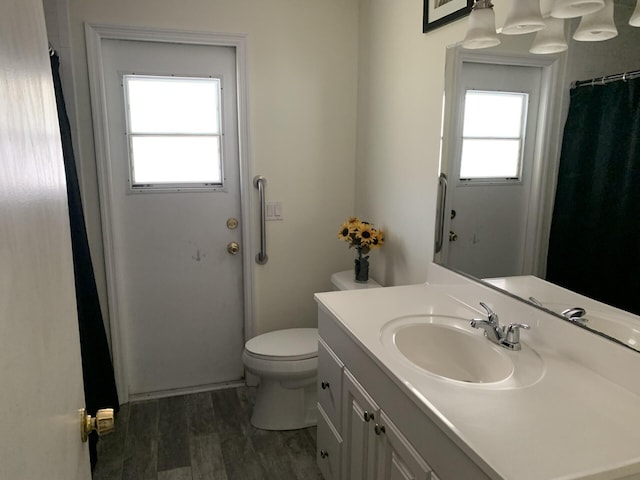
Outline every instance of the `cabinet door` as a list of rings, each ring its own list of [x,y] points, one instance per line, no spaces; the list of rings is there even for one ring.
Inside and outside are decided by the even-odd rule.
[[[379,449],[377,453],[377,479],[382,480],[431,480],[431,470],[428,466],[406,439],[384,413],[381,411],[378,432],[378,445]]]
[[[342,399],[342,378],[343,364],[325,343],[322,339],[320,339],[318,349],[318,400],[337,432],[342,435],[341,426],[341,412],[340,408]]]
[[[339,480],[341,477],[341,445],[342,441],[339,434],[336,432],[321,405],[318,403],[317,445],[317,463],[323,476],[324,480]]]
[[[375,466],[375,446],[376,440],[374,432],[374,426],[379,417],[379,408],[367,393],[358,383],[346,368],[344,372],[343,395],[343,478],[350,480],[370,480],[374,478]]]

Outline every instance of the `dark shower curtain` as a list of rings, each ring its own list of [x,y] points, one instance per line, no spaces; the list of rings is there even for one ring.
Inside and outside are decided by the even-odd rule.
[[[51,56],[51,64],[62,144],[66,178],[73,258],[83,375],[86,408],[89,414],[94,415],[99,408],[113,408],[118,411],[119,406],[113,369],[101,312],[89,247],[71,138],[71,133],[63,95],[59,69],[59,57],[54,52]],[[97,459],[96,451],[97,437],[95,431],[89,438],[90,445],[91,463],[93,468]]]
[[[611,305],[640,314],[640,78],[631,80],[610,82],[604,85],[582,86],[572,88],[568,118],[565,126],[547,263],[547,280]]]

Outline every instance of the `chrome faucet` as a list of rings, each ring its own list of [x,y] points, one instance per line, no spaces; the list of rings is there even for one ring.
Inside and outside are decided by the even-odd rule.
[[[484,330],[484,335],[491,341],[505,348],[516,351],[521,349],[520,338],[520,329],[529,329],[530,325],[517,323],[511,323],[507,325],[500,325],[498,316],[489,306],[482,302],[479,303],[487,311],[487,320],[474,318],[470,321],[470,325],[475,328]]]
[[[573,307],[562,311],[561,314],[562,315],[571,321],[575,323],[582,324],[582,325],[588,322],[588,318],[584,318],[586,314],[586,309],[579,307]]]

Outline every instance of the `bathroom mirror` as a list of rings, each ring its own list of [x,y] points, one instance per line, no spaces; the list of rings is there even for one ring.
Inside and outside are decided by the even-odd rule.
[[[560,157],[572,83],[640,69],[640,29],[629,26],[628,21],[636,5],[635,0],[615,0],[615,19],[619,36],[603,42],[576,42],[572,37],[580,19],[567,20],[569,50],[551,55],[535,55],[528,52],[535,34],[500,36],[501,45],[483,50],[468,50],[456,45],[448,47],[445,77],[445,94],[436,234],[435,262],[511,294],[577,325],[608,337],[640,352],[640,311],[622,302],[611,301],[604,291],[615,291],[618,275],[600,279],[603,285],[603,295],[596,291],[585,297],[585,290],[558,282],[561,288],[548,281],[547,265]],[[571,317],[571,313],[560,314],[573,307],[583,307],[587,313],[583,318]],[[492,158],[491,165],[474,163],[474,158],[481,158],[486,151]],[[601,323],[602,319],[615,321],[616,329]],[[639,255],[630,248],[625,254],[632,260]],[[638,213],[623,221],[637,223]],[[607,310],[593,300],[615,307]],[[585,264],[593,258],[583,255]],[[560,261],[556,249],[555,262]],[[554,226],[555,239],[559,230]]]

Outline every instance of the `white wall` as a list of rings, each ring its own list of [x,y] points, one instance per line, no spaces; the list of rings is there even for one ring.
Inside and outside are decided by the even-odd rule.
[[[268,178],[267,199],[283,201],[286,220],[267,223],[270,261],[266,266],[256,267],[255,292],[257,333],[290,326],[316,326],[316,316],[313,292],[330,289],[329,277],[332,272],[350,268],[352,260],[344,245],[335,238],[342,220],[353,213],[357,60],[357,0],[269,0],[184,0],[179,2],[164,0],[69,0],[72,50],[76,83],[80,173],[90,239],[102,302],[106,304],[101,232],[83,22],[165,28],[196,31],[243,33],[248,34],[249,117],[251,144],[252,175],[261,174]]]

